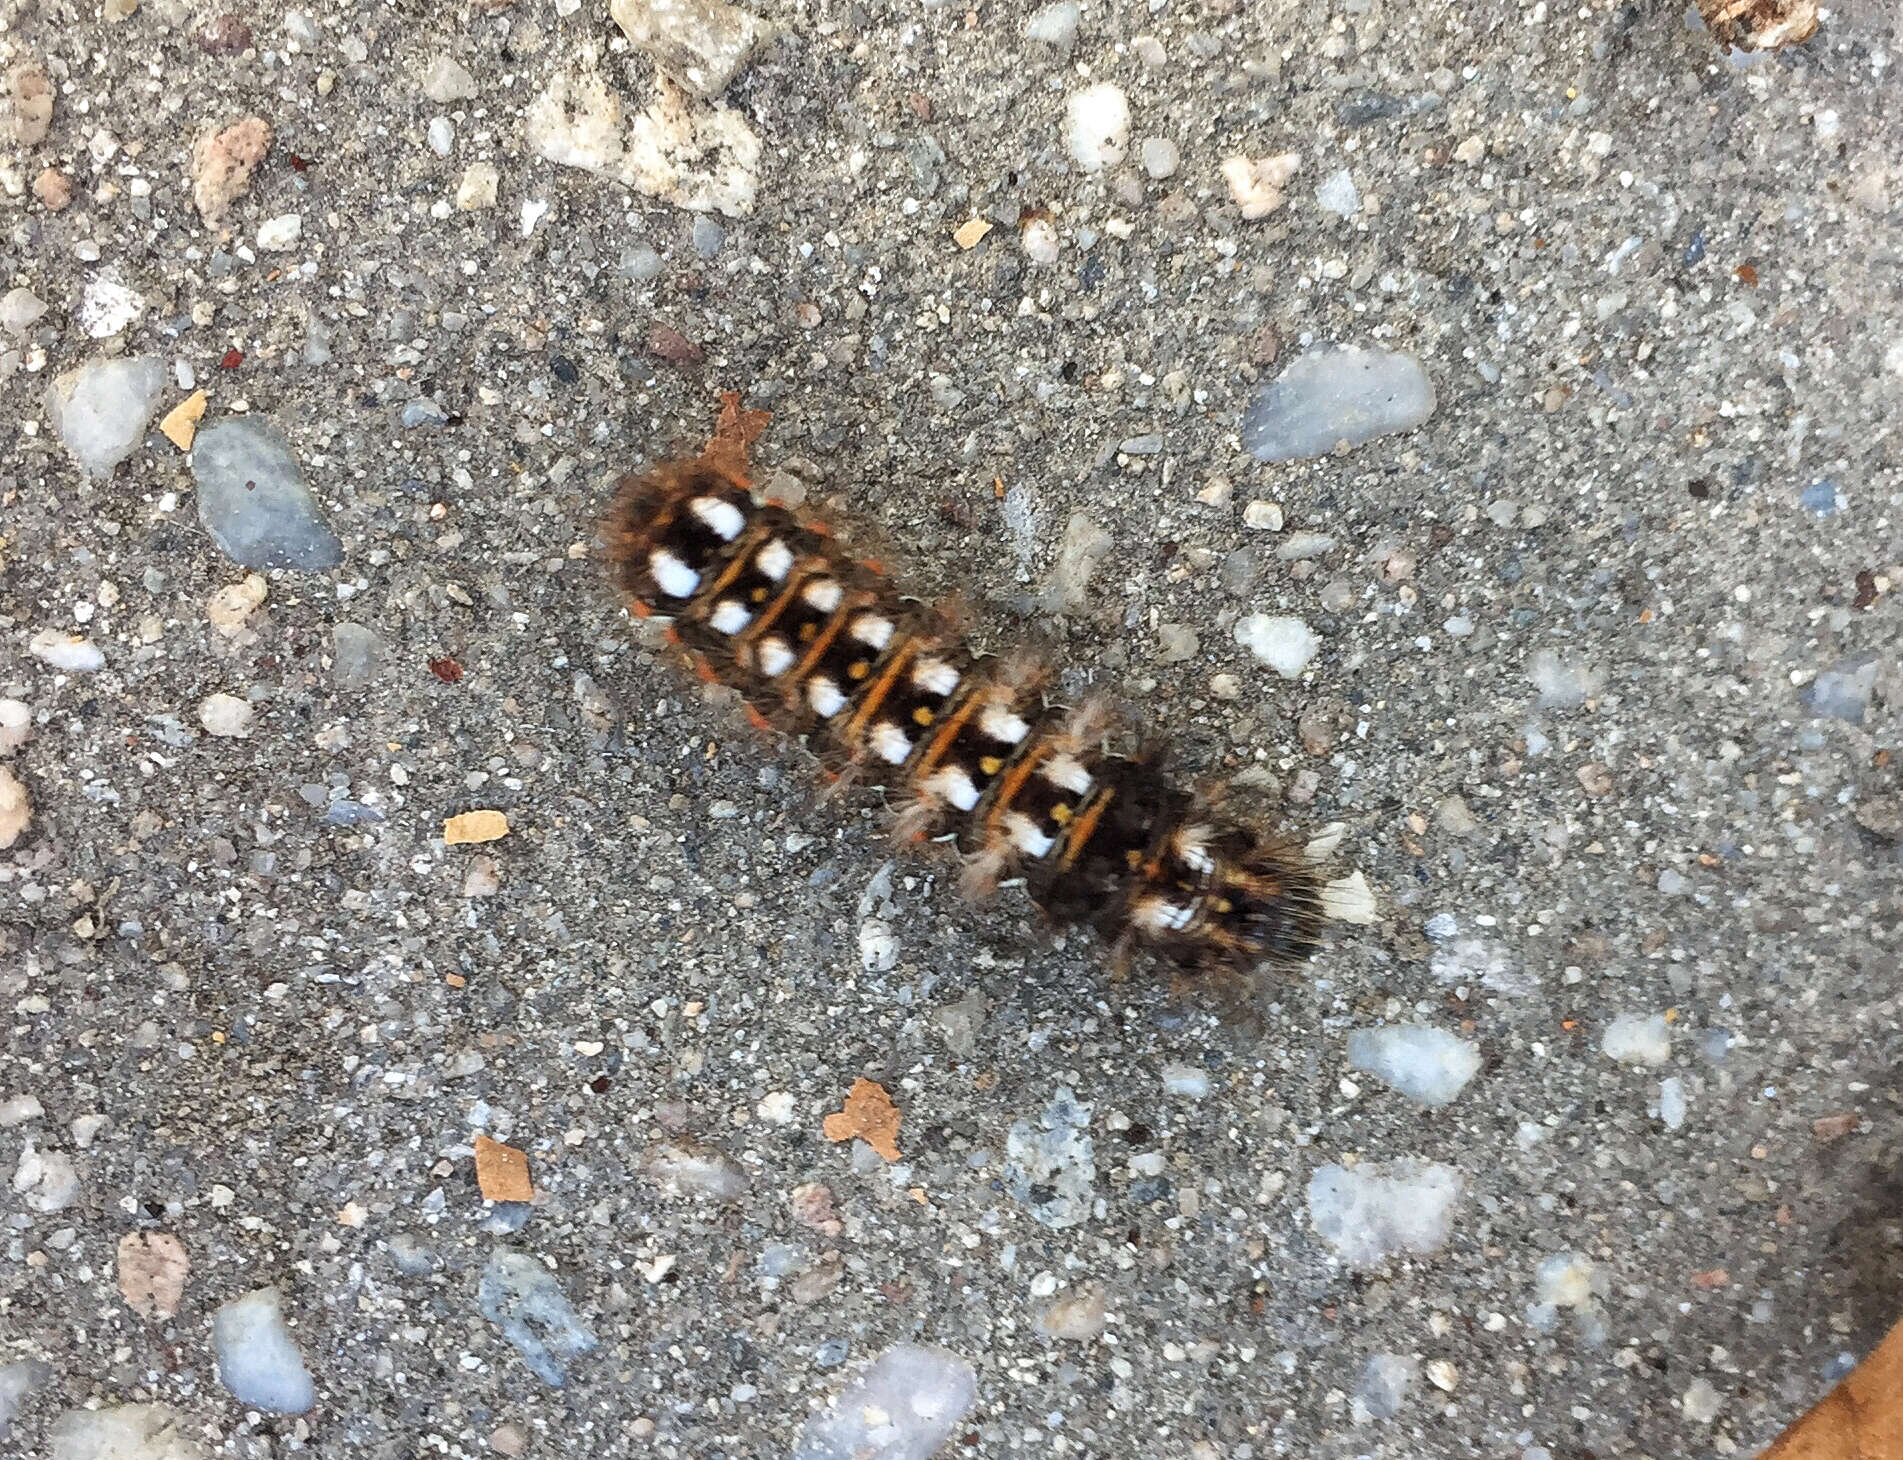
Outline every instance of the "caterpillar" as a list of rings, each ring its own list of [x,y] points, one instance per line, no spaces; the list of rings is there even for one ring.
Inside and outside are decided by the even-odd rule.
[[[881,785],[899,807],[896,831],[901,842],[953,841],[962,857],[962,890],[979,897],[1014,876],[1053,924],[1090,923],[1122,957],[1143,947],[1187,972],[1247,974],[1266,965],[1300,962],[1316,952],[1327,898],[1300,839],[1233,821],[1164,776],[1153,753],[1116,754],[1105,747],[1110,718],[1096,705],[1071,710],[1045,703],[1043,673],[1028,659],[978,655],[965,645],[946,614],[902,595],[880,565],[852,557],[826,524],[751,495],[741,456],[711,448],[702,457],[667,462],[617,481],[601,535],[610,574],[633,615],[671,617],[670,638],[687,650],[701,678],[737,689],[758,727],[804,740],[830,774]]]

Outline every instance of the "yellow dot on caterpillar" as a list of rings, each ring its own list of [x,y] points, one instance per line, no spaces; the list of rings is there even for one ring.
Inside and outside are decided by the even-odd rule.
[[[803,642],[810,642],[816,636],[818,625],[809,621],[801,625],[798,631],[798,638]]]
[[[848,676],[852,679],[857,680],[864,679],[870,672],[871,667],[869,661],[863,660],[854,661],[848,668]]]
[[[1073,809],[1068,803],[1057,803],[1051,808],[1050,815],[1051,820],[1059,826],[1067,825],[1073,819],[1074,813]]]
[[[1004,766],[1001,758],[994,755],[986,755],[979,760],[980,771],[987,776],[996,776]]]
[[[1132,848],[1126,852],[1126,864],[1133,869],[1140,867],[1143,861],[1143,855],[1141,850]]]
[[[920,726],[928,726],[934,721],[934,713],[929,707],[921,705],[915,708],[912,715],[913,720]]]
[[[769,590],[764,586],[760,586],[753,589],[750,595],[750,600],[756,603],[761,603],[765,602],[769,594]]]
[[[1234,911],[1234,904],[1227,898],[1218,898],[1214,904],[1215,910],[1220,914],[1228,914]]]

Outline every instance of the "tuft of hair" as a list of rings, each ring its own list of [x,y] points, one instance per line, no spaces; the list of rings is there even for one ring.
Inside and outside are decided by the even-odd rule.
[[[959,890],[964,897],[972,901],[983,901],[992,896],[1009,868],[1013,856],[1007,847],[999,845],[988,845],[967,856],[959,880]]]
[[[933,792],[920,788],[913,791],[893,818],[892,837],[895,846],[906,848],[926,839],[935,831],[942,818],[944,804],[941,798]]]

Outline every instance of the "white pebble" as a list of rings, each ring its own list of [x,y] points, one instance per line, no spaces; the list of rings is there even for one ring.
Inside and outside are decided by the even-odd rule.
[[[72,1204],[80,1194],[80,1182],[74,1162],[61,1151],[40,1151],[35,1140],[29,1138],[25,1143],[11,1182],[12,1189],[29,1209],[45,1214],[55,1213]]]
[[[1082,18],[1082,6],[1075,0],[1054,0],[1035,11],[1025,24],[1024,33],[1027,38],[1067,51],[1074,42]]]
[[[1021,244],[1027,256],[1036,264],[1047,266],[1056,264],[1059,256],[1059,240],[1057,230],[1050,220],[1040,217],[1031,220],[1022,228]]]
[[[285,214],[267,220],[259,226],[257,234],[257,245],[261,250],[274,252],[288,251],[296,247],[302,236],[302,220],[300,214]]]
[[[1356,447],[1383,435],[1410,430],[1424,423],[1435,412],[1436,391],[1418,359],[1410,354],[1352,347],[1317,347],[1298,357],[1250,402],[1241,421],[1242,446],[1259,461],[1274,462],[1312,458],[1329,454],[1341,444]]]
[[[1591,1306],[1594,1296],[1595,1266],[1587,1257],[1575,1252],[1563,1252],[1544,1259],[1535,1272],[1535,1291],[1538,1302],[1555,1308],[1586,1309]]]
[[[0,849],[10,848],[28,828],[32,818],[30,799],[26,788],[10,770],[0,767]]]
[[[242,698],[223,693],[214,693],[201,702],[199,709],[199,720],[204,729],[211,735],[224,738],[243,738],[249,735],[255,712],[250,703]]]
[[[36,635],[29,643],[29,652],[56,670],[77,673],[95,672],[104,666],[105,660],[102,652],[88,640],[49,628]]]
[[[448,118],[439,116],[433,119],[428,125],[426,137],[428,148],[438,156],[447,158],[453,149],[455,138],[454,126]]]
[[[1481,1059],[1478,1047],[1444,1030],[1420,1025],[1396,1025],[1350,1032],[1347,1045],[1349,1065],[1356,1070],[1374,1076],[1410,1100],[1431,1109],[1447,1105],[1461,1092],[1479,1070]]]
[[[267,1414],[301,1414],[315,1403],[314,1384],[282,1315],[280,1290],[267,1286],[221,1305],[213,1314],[212,1343],[220,1382],[242,1404]]]
[[[1659,1096],[1660,1117],[1667,1130],[1676,1131],[1682,1128],[1687,1114],[1687,1100],[1685,1088],[1681,1078],[1674,1076],[1661,1080]]]
[[[496,205],[499,185],[499,172],[494,164],[486,162],[475,162],[468,167],[458,185],[455,196],[456,208],[465,212],[490,209]]]
[[[1683,1394],[1683,1407],[1686,1417],[1694,1422],[1708,1424],[1714,1421],[1722,1410],[1724,1403],[1723,1397],[1707,1379],[1700,1377],[1693,1382]]]
[[[977,1377],[971,1365],[946,1349],[902,1344],[887,1349],[838,1396],[832,1408],[814,1415],[804,1427],[792,1452],[792,1460],[926,1460],[944,1445],[976,1399]]]
[[[862,967],[869,972],[888,972],[897,965],[901,948],[900,940],[890,925],[881,919],[867,918],[858,929],[858,941]]]
[[[1622,1015],[1611,1021],[1602,1034],[1601,1047],[1604,1054],[1620,1063],[1647,1066],[1661,1066],[1669,1061],[1671,1053],[1669,1028],[1663,1015]]]
[[[1145,171],[1149,177],[1158,181],[1174,176],[1180,165],[1180,151],[1177,144],[1171,139],[1158,137],[1144,139],[1140,148],[1140,157]]]
[[[1310,1218],[1318,1235],[1352,1268],[1370,1268],[1396,1253],[1427,1255],[1438,1251],[1451,1235],[1453,1214],[1462,1190],[1462,1177],[1453,1167],[1404,1158],[1386,1163],[1364,1163],[1352,1169],[1332,1164],[1317,1169],[1309,1183],[1306,1196]]]
[[[1265,500],[1253,500],[1244,509],[1243,520],[1246,527],[1257,530],[1280,532],[1284,524],[1284,510],[1280,504]]]
[[[1265,217],[1281,208],[1285,201],[1284,189],[1300,166],[1300,153],[1290,152],[1257,159],[1233,156],[1221,163],[1221,172],[1244,219],[1255,220]]]
[[[1130,120],[1129,104],[1125,93],[1114,84],[1105,82],[1090,86],[1072,95],[1067,102],[1063,138],[1071,155],[1083,173],[1094,174],[1120,163],[1126,154]]]
[[[44,1113],[43,1106],[37,1097],[29,1093],[23,1093],[0,1100],[0,1129],[10,1128],[40,1118]]]
[[[1360,203],[1358,192],[1350,172],[1344,168],[1328,176],[1316,190],[1317,201],[1324,210],[1346,219],[1352,218],[1359,209]]]
[[[1542,649],[1528,659],[1526,673],[1538,691],[1540,705],[1549,708],[1573,708],[1597,694],[1603,685],[1604,675],[1575,655],[1561,653],[1551,649]]]
[[[1237,623],[1234,632],[1236,642],[1251,651],[1257,659],[1287,679],[1296,679],[1316,655],[1320,642],[1303,620],[1294,617],[1253,614]]]
[[[1166,1093],[1197,1099],[1204,1098],[1210,1091],[1210,1081],[1206,1071],[1195,1067],[1181,1064],[1170,1064],[1163,1067],[1161,1074],[1162,1085]]]

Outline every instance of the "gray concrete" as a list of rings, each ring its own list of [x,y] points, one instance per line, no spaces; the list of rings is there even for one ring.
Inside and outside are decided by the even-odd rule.
[[[0,861],[0,1103],[0,1213],[0,1365],[35,1360],[7,1453],[43,1456],[59,1415],[86,1404],[167,1406],[138,1420],[216,1455],[783,1456],[807,1414],[892,1343],[941,1346],[976,1369],[977,1401],[944,1454],[1118,1457],[1714,1455],[1752,1451],[1804,1408],[1903,1310],[1898,891],[1903,349],[1903,28],[1888,0],[1844,0],[1807,46],[1740,67],[1662,5],[1183,1],[1087,8],[1066,51],[1022,38],[1028,5],[760,4],[773,27],[726,95],[761,137],[759,208],[716,223],[529,151],[526,109],[590,45],[631,115],[654,84],[599,4],[315,5],[234,50],[194,39],[217,9],[150,0],[124,21],[38,0],[4,38],[44,62],[58,93],[48,135],[7,163],[6,278],[51,307],[5,339],[3,693],[32,707],[32,736],[9,757],[34,817]],[[1042,638],[1071,665],[1064,691],[1115,685],[1173,741],[1185,775],[1230,777],[1268,818],[1348,825],[1340,860],[1376,887],[1383,915],[1256,996],[1115,977],[1088,938],[1040,938],[1019,902],[960,906],[939,863],[885,865],[878,806],[821,799],[808,764],[765,745],[625,623],[586,554],[612,476],[704,435],[724,386],[775,412],[761,458],[930,593],[962,591],[987,644]],[[154,430],[109,479],[88,481],[42,414],[50,379],[114,348],[163,360],[169,411],[184,361],[217,421],[246,406],[283,429],[344,561],[207,607],[245,577],[199,525],[189,460]],[[1312,340],[1417,353],[1439,398],[1423,427],[1311,462],[1258,465],[1237,436],[1246,402]],[[1453,1167],[1461,1189],[1444,1244],[1350,1273],[1308,1219],[1318,1169],[1398,1160]],[[250,1415],[213,1375],[212,1311],[273,1284],[318,1393],[303,1417]],[[596,1343],[550,1388],[482,1312],[477,1288],[498,1247],[543,1260]],[[1347,1064],[1347,1034],[1385,1022],[1439,1027],[1480,1045],[1481,1069],[1445,1109],[1422,1109]],[[1074,1226],[1007,1177],[1012,1126],[1044,1118],[1065,1088],[1088,1114],[1093,1199]],[[249,113],[271,122],[273,146],[217,230],[192,205],[193,143]],[[174,1317],[142,1317],[119,1296],[116,1244],[141,1230],[176,1234],[192,1264]],[[1129,99],[1126,160],[1085,177],[1065,151],[1066,95],[1108,79]],[[824,1139],[820,1122],[865,1075],[901,1105],[900,1167]],[[1301,618],[1321,641],[1298,683],[1258,664],[1231,631],[1248,614]],[[477,1130],[528,1151],[537,1204],[485,1210],[472,1175]],[[1050,625],[1048,571],[1076,513],[1110,540],[1073,613]],[[1301,151],[1282,209],[1243,221],[1220,163]],[[146,303],[117,341],[87,339],[81,301],[107,268]],[[1601,1048],[1615,1018],[1666,1015],[1667,1065],[1620,1062]],[[66,674],[26,648],[46,628],[90,637],[105,667]],[[699,1179],[657,1181],[656,1147],[683,1138],[715,1148]],[[502,842],[445,848],[445,816],[504,809]],[[211,694],[252,702],[245,738],[201,730]],[[1361,212],[1343,219],[1314,190],[1346,168]],[[73,183],[62,212],[30,191],[48,164]],[[973,215],[998,225],[967,252],[950,235]]]

